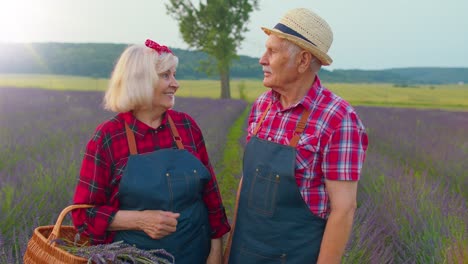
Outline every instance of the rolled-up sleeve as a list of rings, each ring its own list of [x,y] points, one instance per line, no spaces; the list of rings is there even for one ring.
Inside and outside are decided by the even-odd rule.
[[[97,130],[94,136],[87,144],[81,167],[79,180],[77,184],[73,200],[73,204],[87,204],[94,205],[94,208],[84,209],[77,209],[72,212],[72,218],[74,225],[80,233],[90,237],[91,244],[110,243],[113,238],[113,233],[107,230],[114,217],[119,207],[117,199],[112,199],[116,192],[117,187],[112,184],[113,180],[111,176],[111,172],[110,163],[107,152],[104,146],[105,140],[102,135],[102,131]]]
[[[324,148],[323,157],[322,170],[326,179],[331,180],[338,180],[355,181],[359,180],[363,164],[366,156],[366,152],[368,144],[368,137],[365,128],[355,112],[347,112],[336,127],[331,134],[327,144]]]

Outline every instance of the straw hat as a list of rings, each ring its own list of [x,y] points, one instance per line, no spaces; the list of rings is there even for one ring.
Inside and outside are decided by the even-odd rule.
[[[332,59],[327,54],[333,40],[333,34],[330,27],[326,21],[316,14],[309,10],[304,8],[297,8],[289,11],[283,16],[278,24],[272,29],[262,27],[262,30],[268,35],[273,34],[281,38],[286,39],[311,52],[315,57],[321,61],[322,65],[329,65],[332,63]]]

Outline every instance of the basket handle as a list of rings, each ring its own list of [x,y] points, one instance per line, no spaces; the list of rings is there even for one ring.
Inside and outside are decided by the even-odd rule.
[[[89,208],[94,207],[94,205],[82,204],[78,204],[74,205],[70,205],[63,209],[58,218],[51,233],[48,238],[48,241],[50,241],[54,239],[59,237],[60,233],[60,229],[62,225],[62,223],[66,215],[70,212],[75,209],[85,208]]]

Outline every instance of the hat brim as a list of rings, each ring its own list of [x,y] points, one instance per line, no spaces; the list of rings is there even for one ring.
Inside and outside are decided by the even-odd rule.
[[[283,32],[276,29],[270,29],[265,27],[261,27],[262,30],[268,35],[273,34],[281,38],[286,39],[305,49],[309,51],[320,61],[322,65],[326,66],[330,65],[333,61],[327,54],[321,51],[315,46],[308,42],[300,38]]]

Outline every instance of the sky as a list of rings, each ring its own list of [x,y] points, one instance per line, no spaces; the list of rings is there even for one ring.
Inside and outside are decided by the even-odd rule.
[[[300,7],[308,8],[318,14],[328,22],[334,34],[334,41],[328,53],[335,62],[327,69],[354,69],[373,70],[408,67],[468,67],[468,0],[298,0],[260,0],[259,9],[252,12],[248,25],[249,29],[241,46],[238,50],[238,54],[259,58],[264,50],[266,36],[260,28],[262,26],[272,27],[277,23],[287,10]],[[177,21],[166,13],[165,0],[0,0],[0,42],[28,43],[33,42],[120,43],[131,44],[142,43],[149,38],[173,48],[189,49],[179,33]],[[193,0],[194,4],[200,0]]]

